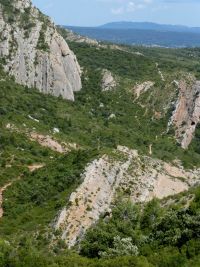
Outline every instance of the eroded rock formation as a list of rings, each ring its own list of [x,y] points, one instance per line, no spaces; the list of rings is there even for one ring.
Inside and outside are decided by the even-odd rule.
[[[166,163],[160,160],[153,159],[146,156],[139,156],[136,150],[131,150],[125,147],[119,146],[115,152],[115,157],[104,155],[102,158],[95,160],[87,166],[83,175],[83,182],[70,197],[70,206],[63,209],[60,214],[54,227],[61,230],[63,239],[70,248],[81,240],[87,229],[93,225],[99,219],[100,215],[111,213],[111,205],[117,196],[118,192],[121,191],[134,202],[145,202],[151,200],[153,197],[162,198],[187,190],[191,186],[200,181],[200,170],[190,171],[186,171],[180,166],[177,167]]]
[[[116,81],[113,76],[111,72],[105,69],[102,72],[102,89],[103,91],[107,91],[111,90],[115,88],[117,84]]]
[[[176,136],[176,137],[178,141],[184,149],[188,148],[188,147],[192,140],[195,132],[196,127],[200,120],[200,81],[193,80],[195,79],[191,77],[189,81],[184,80],[180,81],[179,86],[179,94],[178,99],[175,105],[175,109],[171,118],[170,122],[170,126],[171,124],[175,126]]]
[[[55,26],[51,20],[34,7],[32,5],[30,0],[14,0],[9,2],[9,9],[16,15],[11,17],[10,16],[7,8],[0,4],[0,57],[4,63],[5,70],[11,75],[13,75],[18,83],[32,87],[37,87],[42,93],[51,94],[55,96],[61,96],[65,99],[74,100],[74,91],[79,91],[81,88],[80,68],[75,56],[62,37],[57,31]]]

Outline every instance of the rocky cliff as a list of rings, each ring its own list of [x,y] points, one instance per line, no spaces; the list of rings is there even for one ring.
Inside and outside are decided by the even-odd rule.
[[[82,239],[88,228],[92,226],[102,216],[107,215],[111,215],[112,204],[115,200],[119,193],[125,197],[130,199],[133,203],[150,201],[154,197],[161,199],[188,190],[190,186],[200,182],[200,169],[186,171],[182,166],[169,164],[160,160],[145,156],[140,156],[136,150],[132,150],[122,146],[118,146],[117,150],[113,151],[113,155],[105,155],[99,159],[96,159],[87,166],[83,175],[83,182],[71,196],[69,202],[69,207],[65,207],[61,212],[56,221],[55,228],[61,230],[62,238],[70,248],[76,245]]]
[[[13,75],[18,83],[32,87],[36,87],[40,91],[47,94],[51,94],[55,96],[61,96],[65,99],[74,100],[74,91],[79,91],[81,88],[80,68],[75,56],[68,46],[66,42],[58,32],[53,22],[32,5],[30,0],[16,0],[8,1],[0,0],[0,57],[6,71],[11,75]]]
[[[187,78],[187,80],[183,80],[179,82],[178,89],[178,98],[175,104],[175,109],[172,116],[170,123],[174,125],[175,127],[176,137],[178,141],[184,149],[188,148],[188,147],[192,140],[195,132],[196,127],[200,121],[200,81],[195,80],[192,76]]]

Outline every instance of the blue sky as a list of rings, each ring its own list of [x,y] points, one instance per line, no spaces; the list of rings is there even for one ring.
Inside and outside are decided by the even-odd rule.
[[[81,26],[95,26],[114,21],[146,21],[169,24],[179,24],[191,26],[200,26],[200,0],[32,0],[35,6],[41,9],[43,12],[52,17],[57,24]]]

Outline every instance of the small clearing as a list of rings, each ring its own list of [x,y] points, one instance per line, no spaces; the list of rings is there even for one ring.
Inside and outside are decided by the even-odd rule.
[[[44,167],[46,165],[44,164],[38,164],[40,163],[37,164],[29,165],[28,168],[30,172],[33,172]]]
[[[67,153],[71,151],[73,149],[77,149],[77,145],[74,143],[63,143],[65,142],[60,143],[52,138],[51,136],[47,135],[46,136],[41,134],[35,133],[35,132],[30,134],[30,139],[33,141],[37,141],[41,146],[49,148],[54,151],[60,153]]]
[[[154,86],[155,83],[151,81],[147,81],[141,84],[136,84],[134,88],[133,89],[136,96],[136,99],[138,99],[142,93],[143,93],[147,92],[150,88]]]

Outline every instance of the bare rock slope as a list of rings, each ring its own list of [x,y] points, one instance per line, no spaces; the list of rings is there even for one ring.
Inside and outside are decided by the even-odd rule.
[[[188,147],[192,140],[195,132],[196,127],[200,121],[200,81],[196,81],[193,77],[189,77],[188,81],[184,80],[180,81],[179,86],[179,94],[178,99],[175,105],[175,109],[171,118],[170,123],[171,124],[175,126],[176,136],[176,137],[178,141],[184,149],[188,148]]]
[[[144,156],[139,156],[136,150],[132,150],[125,147],[120,147],[111,156],[105,155],[99,159],[97,159],[87,166],[83,175],[83,182],[70,197],[70,205],[62,210],[56,222],[55,228],[61,230],[63,239],[69,247],[76,245],[83,237],[87,229],[93,225],[98,220],[100,216],[111,213],[110,209],[119,191],[123,192],[125,197],[129,198],[134,202],[145,202],[151,200],[153,197],[162,198],[179,193],[186,190],[193,185],[200,182],[200,170],[188,171],[184,170],[182,166],[174,166],[159,160]]]
[[[137,99],[139,98],[141,94],[146,92],[153,87],[155,83],[151,81],[147,81],[145,82],[144,82],[140,84],[135,85],[135,87],[133,89]]]
[[[10,75],[13,75],[18,83],[32,87],[38,88],[41,92],[54,95],[55,96],[61,96],[65,99],[74,100],[74,91],[79,91],[81,88],[80,68],[75,56],[62,37],[57,31],[53,22],[32,5],[30,0],[14,0],[5,5],[4,1],[0,1],[0,56],[1,60],[4,64],[5,71],[9,72]]]
[[[117,83],[116,83],[115,79],[112,74],[109,70],[104,69],[102,72],[102,90],[104,91],[108,91],[112,90],[116,87]]]

